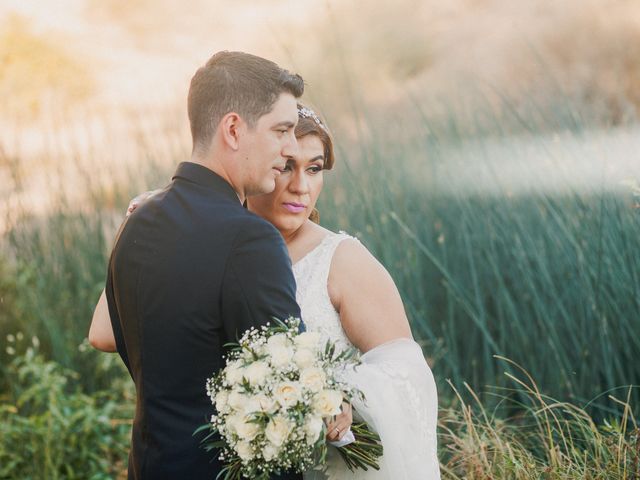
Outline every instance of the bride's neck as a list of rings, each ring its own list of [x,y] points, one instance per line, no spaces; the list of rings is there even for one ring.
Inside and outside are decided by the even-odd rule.
[[[308,229],[307,222],[304,222],[301,226],[294,230],[285,230],[287,231],[279,230],[288,248],[291,244],[295,244],[300,238],[305,238],[305,233]]]
[[[322,239],[329,231],[311,221],[307,221],[294,231],[284,232],[280,231],[284,238],[288,252],[293,263],[295,263],[316,247],[322,240]]]

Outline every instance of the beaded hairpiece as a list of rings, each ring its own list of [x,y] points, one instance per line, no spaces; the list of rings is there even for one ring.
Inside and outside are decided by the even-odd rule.
[[[299,117],[305,118],[309,118],[313,119],[316,124],[326,132],[327,132],[327,129],[315,112],[309,108],[304,106],[298,105],[298,113]]]

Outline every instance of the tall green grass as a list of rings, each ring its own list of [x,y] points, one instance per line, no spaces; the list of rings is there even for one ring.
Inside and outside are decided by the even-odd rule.
[[[90,391],[104,387],[114,379],[104,375],[98,380],[94,374],[98,357],[82,355],[78,348],[86,339],[94,307],[104,286],[107,262],[115,232],[121,221],[129,199],[148,185],[164,181],[168,174],[154,157],[149,157],[142,168],[133,167],[123,171],[105,173],[99,168],[92,172],[91,167],[72,159],[72,171],[50,171],[49,195],[52,199],[45,214],[33,212],[18,202],[7,214],[4,223],[6,229],[0,244],[0,341],[4,343],[6,336],[17,332],[40,338],[40,350],[45,357],[79,373],[82,385]],[[3,347],[0,353],[0,392],[6,388],[5,367],[11,360]],[[19,179],[13,179],[17,191],[21,189]],[[68,181],[68,177],[76,177],[76,181]]]
[[[492,357],[496,354],[504,355],[526,366],[551,395],[585,401],[608,388],[640,383],[640,368],[635,360],[640,352],[640,342],[633,333],[640,327],[639,239],[640,227],[638,216],[626,198],[606,193],[564,197],[526,196],[508,200],[473,196],[459,199],[431,195],[427,192],[391,191],[383,184],[375,188],[375,199],[357,211],[364,213],[340,217],[335,213],[347,211],[344,206],[323,200],[322,214],[328,221],[356,234],[378,255],[391,272],[401,290],[416,335],[425,342],[425,353],[435,359],[436,374],[457,381],[465,380],[476,386],[495,383],[503,373]],[[366,201],[366,192],[351,185],[348,203],[352,207],[355,199]]]
[[[556,398],[572,400],[584,405],[607,390],[640,384],[640,341],[634,333],[640,326],[640,223],[631,192],[603,189],[511,192],[496,170],[498,188],[487,194],[480,188],[455,188],[456,180],[448,170],[447,146],[462,144],[469,132],[454,122],[434,129],[424,120],[385,130],[378,124],[361,122],[359,141],[351,143],[338,135],[339,161],[335,171],[325,173],[325,188],[319,203],[322,221],[327,227],[357,234],[391,272],[403,296],[415,335],[423,346],[446,397],[445,378],[460,388],[464,380],[478,390],[484,401],[483,385],[504,385],[503,367],[495,361],[494,355],[506,356],[527,368],[543,389]],[[90,374],[95,365],[78,359],[77,347],[86,335],[93,307],[103,284],[110,243],[130,197],[167,182],[175,165],[188,157],[188,145],[165,131],[135,134],[139,159],[124,170],[92,169],[93,161],[72,163],[82,200],[71,200],[64,188],[56,194],[47,214],[38,216],[27,210],[13,212],[7,233],[2,237],[2,335],[19,330],[40,336],[44,353],[66,367],[79,368],[89,388],[98,388]],[[476,151],[470,151],[464,161],[472,165],[483,161],[483,139],[486,134],[486,123]],[[589,135],[574,122],[567,127],[570,137]],[[605,395],[591,403],[589,408],[612,408]],[[510,131],[495,118],[494,139]],[[51,190],[64,183],[62,173],[52,173]],[[637,405],[638,397],[634,390],[629,402]],[[534,129],[528,133],[534,145],[537,139]],[[512,151],[514,162],[521,152]],[[491,119],[491,110],[482,117]]]
[[[474,118],[431,126],[426,119],[399,119],[390,114],[382,124],[365,123],[368,142],[340,149],[337,171],[325,173],[325,188],[318,204],[324,224],[356,234],[389,269],[401,292],[416,337],[423,343],[426,356],[431,360],[437,379],[450,379],[460,390],[464,380],[477,389],[484,401],[491,401],[483,392],[486,385],[504,385],[503,371],[512,369],[495,361],[494,355],[506,356],[524,366],[549,395],[587,406],[599,418],[615,406],[602,392],[640,385],[640,341],[634,333],[640,326],[640,212],[634,192],[611,181],[581,185],[566,176],[562,163],[594,154],[580,144],[607,131],[588,129],[588,120],[571,111],[571,104],[559,106],[557,118],[546,119],[548,124],[559,122],[560,133],[551,143],[565,146],[552,151],[544,134],[535,130],[540,118],[529,124],[523,112],[509,112],[508,102],[498,116],[488,108],[482,115],[481,137],[474,129]],[[508,163],[519,164],[530,177],[527,188],[511,187],[509,176],[500,170],[493,145],[503,141]],[[541,160],[558,166],[549,179],[532,165],[521,164],[531,159],[530,150],[535,148]],[[455,176],[466,169],[482,171],[489,172],[490,180],[479,176],[476,184]],[[510,124],[519,123],[518,142],[513,142]],[[591,160],[604,172],[605,153]],[[631,390],[630,404],[639,405],[637,388]],[[453,161],[462,163],[462,169],[449,167]],[[634,149],[626,152],[633,159]],[[493,121],[493,131],[486,130]]]

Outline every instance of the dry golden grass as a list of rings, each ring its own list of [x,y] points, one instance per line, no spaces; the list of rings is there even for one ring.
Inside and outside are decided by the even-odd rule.
[[[528,372],[514,362],[503,357],[496,357],[517,369],[517,375],[508,374],[515,386],[513,390],[496,389],[498,396],[503,397],[502,409],[506,411],[511,408],[518,413],[505,416],[500,410],[487,411],[474,391],[465,383],[466,388],[474,400],[474,404],[467,404],[452,385],[458,400],[457,404],[440,410],[440,448],[443,479],[485,480],[490,479],[531,480],[538,479],[623,480],[640,478],[640,431],[629,402],[631,387],[625,400],[611,397],[620,407],[620,419],[597,424],[585,410],[576,404],[556,401],[543,393]]]
[[[33,30],[28,19],[17,15],[11,15],[5,18],[0,31],[0,109],[6,118],[32,119],[39,115],[43,109],[60,110],[81,102],[94,93],[94,82],[90,72],[83,63],[68,47],[63,36],[52,33],[38,33]]]

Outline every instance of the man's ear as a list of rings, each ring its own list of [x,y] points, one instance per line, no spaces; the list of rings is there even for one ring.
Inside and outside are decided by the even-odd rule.
[[[239,148],[239,141],[241,128],[244,122],[238,114],[234,112],[228,112],[221,120],[219,126],[223,142],[230,148],[236,152]]]

